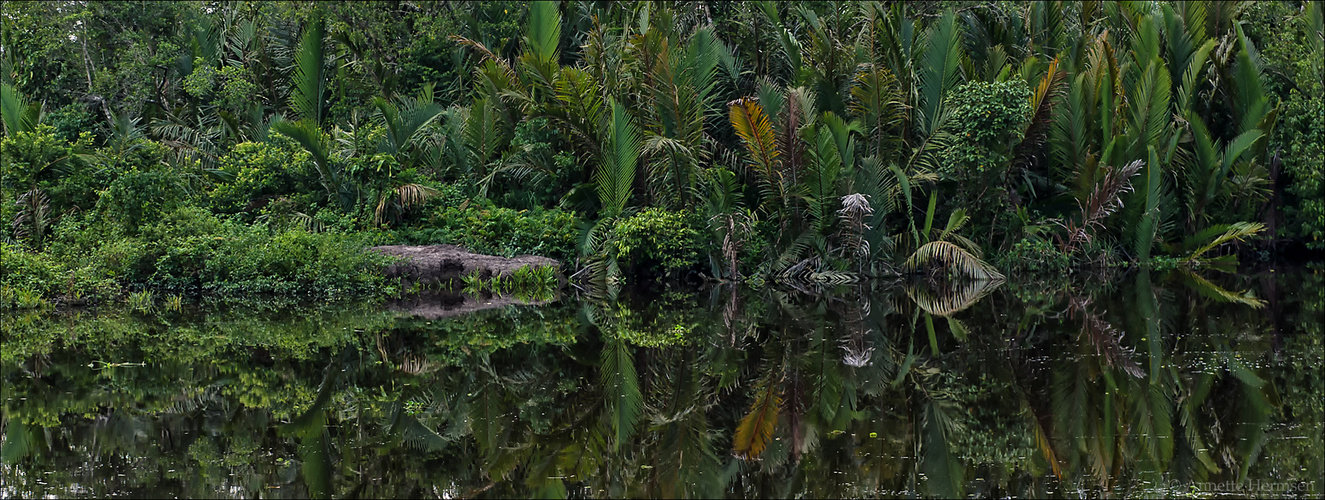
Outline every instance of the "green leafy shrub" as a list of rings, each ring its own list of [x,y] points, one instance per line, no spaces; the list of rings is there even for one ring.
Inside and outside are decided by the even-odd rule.
[[[219,184],[208,194],[213,210],[222,213],[231,213],[244,209],[256,200],[291,193],[316,191],[316,187],[306,184],[311,179],[309,169],[310,155],[291,139],[283,135],[274,134],[270,141],[261,143],[246,142],[235,145],[228,154],[222,157],[219,162],[221,169],[233,176],[233,180]]]
[[[688,268],[696,264],[699,253],[698,231],[694,229],[686,212],[669,212],[655,207],[617,221],[612,229],[608,245],[609,251],[623,265],[655,267],[667,272]]]
[[[67,258],[51,252],[29,252],[19,246],[0,242],[0,288],[7,290],[6,294],[14,294],[13,299],[21,298],[26,294],[38,298],[78,302],[110,296],[119,290],[113,280],[107,278],[95,261],[84,254],[74,258]],[[8,305],[10,301],[0,300]]]
[[[1010,250],[1001,255],[997,263],[998,267],[1005,270],[1010,274],[1018,275],[1035,274],[1059,274],[1066,273],[1071,264],[1069,256],[1061,252],[1050,241],[1037,238],[1028,238],[1017,241]]]
[[[390,262],[388,258],[363,250],[374,242],[371,235],[332,232],[312,233],[299,230],[270,231],[265,225],[246,226],[221,220],[197,207],[184,207],[142,233],[148,248],[145,257],[155,259],[151,275],[136,277],[151,285],[174,290],[200,289],[204,291],[226,294],[274,293],[332,297],[373,292],[385,284],[379,270]]]
[[[87,279],[119,283],[125,286],[157,288],[175,292],[201,292],[236,295],[259,294],[281,294],[317,297],[339,297],[383,292],[386,286],[381,271],[391,258],[363,250],[369,246],[381,243],[381,236],[372,233],[308,232],[296,229],[274,230],[262,223],[250,226],[219,218],[199,207],[184,206],[143,227],[139,234],[128,236],[118,233],[113,225],[76,220],[57,228],[57,242],[52,247],[52,254],[64,262],[88,262]]]
[[[397,234],[400,239],[417,244],[455,244],[475,252],[509,257],[521,254],[540,255],[564,261],[574,256],[577,232],[575,215],[558,209],[515,210],[486,204],[482,207],[467,207],[450,206],[437,209],[429,219],[429,227],[401,230]]]
[[[4,166],[0,171],[0,185],[14,192],[21,192],[36,187],[44,187],[58,178],[67,175],[82,164],[80,154],[90,150],[92,135],[84,131],[75,141],[68,141],[57,134],[55,128],[41,123],[33,131],[7,134],[0,141],[0,161]]]
[[[160,219],[163,215],[174,211],[185,199],[185,188],[179,181],[178,174],[161,170],[152,170],[148,171],[134,170],[121,175],[109,185],[98,201],[97,210],[108,220],[118,221],[124,231],[130,234],[136,233],[142,224]]]
[[[64,268],[47,254],[30,252],[17,245],[0,242],[0,286],[13,290],[24,290],[34,292],[42,296],[55,295],[61,288],[62,282],[61,278],[65,277]]]
[[[1280,124],[1275,130],[1285,171],[1291,179],[1287,184],[1287,190],[1292,197],[1285,211],[1291,235],[1304,239],[1309,248],[1325,249],[1325,192],[1325,134],[1325,99],[1318,94],[1308,98],[1294,92],[1286,103]]]
[[[43,121],[51,125],[56,136],[68,142],[76,142],[82,133],[93,129],[96,123],[96,117],[87,109],[87,105],[82,103],[72,103],[61,107],[47,114]]]
[[[949,122],[950,129],[957,139],[954,145],[944,153],[945,161],[940,162],[940,175],[947,179],[964,180],[974,173],[981,173],[1000,168],[1007,163],[1011,149],[1021,138],[1021,134],[1031,113],[1029,102],[1030,88],[1020,79],[1006,82],[970,82],[952,91],[947,102],[953,114]]]

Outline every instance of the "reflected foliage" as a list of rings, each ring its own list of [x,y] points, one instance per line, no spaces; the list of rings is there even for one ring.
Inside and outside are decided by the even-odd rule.
[[[950,290],[931,283],[837,287],[822,294],[728,285],[700,292],[624,293],[614,299],[568,298],[540,306],[512,306],[434,320],[374,306],[210,303],[148,313],[125,310],[35,311],[4,315],[2,471],[6,496],[76,495],[345,497],[767,497],[1191,495],[1194,483],[1249,480],[1322,485],[1321,271],[1280,269],[1237,282],[1218,275],[1201,278],[1222,289],[1246,289],[1265,304],[1260,308],[1202,293],[1179,268],[1168,273],[1134,273],[1095,287],[1038,283],[992,283],[978,290]]]

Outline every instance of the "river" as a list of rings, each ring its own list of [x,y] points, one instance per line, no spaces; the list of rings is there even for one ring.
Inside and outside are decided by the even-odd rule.
[[[378,303],[305,304],[273,299],[193,302],[170,306],[3,313],[0,497],[440,497],[1197,497],[1321,497],[1325,491],[1323,301],[1325,274],[1319,269],[1266,267],[1240,276],[1199,271],[1129,272],[1103,280],[946,284],[891,281],[823,288],[718,286],[699,290],[637,290],[591,296],[572,292],[549,301],[449,315],[454,298],[427,295]]]

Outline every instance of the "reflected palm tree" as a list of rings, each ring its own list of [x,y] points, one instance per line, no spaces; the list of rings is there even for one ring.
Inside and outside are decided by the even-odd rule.
[[[932,284],[927,283],[923,284],[912,281],[905,283],[904,289],[913,302],[927,313],[934,316],[945,317],[964,310],[968,308],[997,289],[1004,282],[1001,280],[962,280],[944,283],[939,286],[927,286]]]

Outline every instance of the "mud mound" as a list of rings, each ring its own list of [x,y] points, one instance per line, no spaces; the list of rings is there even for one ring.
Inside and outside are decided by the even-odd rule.
[[[434,245],[420,246],[391,245],[374,247],[368,249],[388,255],[404,257],[403,261],[390,266],[384,271],[388,278],[400,278],[409,282],[458,284],[462,277],[477,272],[480,278],[489,279],[495,276],[508,276],[519,268],[527,266],[551,266],[559,269],[560,263],[556,260],[540,256],[524,255],[509,258],[473,253],[455,245]]]

